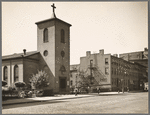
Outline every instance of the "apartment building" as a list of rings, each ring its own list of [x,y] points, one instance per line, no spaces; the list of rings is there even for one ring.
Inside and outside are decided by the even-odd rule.
[[[102,89],[100,90],[111,91],[115,91],[122,90],[122,87],[125,91],[126,90],[128,86],[130,90],[135,90],[142,89],[143,85],[143,82],[146,81],[147,74],[146,73],[146,67],[136,62],[130,62],[118,57],[117,53],[113,55],[109,54],[104,54],[104,50],[99,50],[99,53],[90,54],[92,53],[89,51],[86,52],[86,56],[82,57],[80,57],[80,63],[78,66],[78,70],[73,72],[72,70],[71,73],[74,74],[78,75],[79,72],[83,72],[85,76],[85,77],[89,76],[93,77],[92,82],[94,82],[92,86],[91,85],[91,90],[93,91],[100,87]],[[75,65],[71,65],[72,68]],[[77,75],[76,77],[78,77]]]

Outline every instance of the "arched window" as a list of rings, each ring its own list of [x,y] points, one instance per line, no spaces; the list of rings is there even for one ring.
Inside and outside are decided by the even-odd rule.
[[[48,42],[48,30],[49,29],[45,28],[43,34],[43,41],[44,43]]]
[[[66,70],[64,66],[62,65],[60,69],[60,71],[65,72]]]
[[[65,74],[63,73],[67,71],[66,70],[64,66],[62,65],[60,68],[61,74]]]
[[[19,69],[17,65],[15,65],[14,68],[14,82],[18,81],[19,79],[18,80],[19,76]]]
[[[61,29],[61,43],[65,43],[65,33],[63,29]]]
[[[3,73],[4,71],[3,80],[8,81],[8,69],[6,65],[4,68],[4,69]]]

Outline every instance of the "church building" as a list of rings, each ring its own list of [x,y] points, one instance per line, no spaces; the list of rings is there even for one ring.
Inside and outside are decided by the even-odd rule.
[[[19,53],[19,54],[14,53],[13,55],[2,56],[2,80],[3,80],[7,81],[8,85],[9,86],[13,86],[16,81],[22,81],[26,83],[29,83],[29,79],[32,75],[37,73],[39,69],[40,70],[45,71],[49,77],[49,84],[48,88],[53,90],[54,93],[61,93],[61,92],[65,93],[69,92],[70,79],[69,75],[70,69],[70,30],[71,24],[68,23],[62,20],[57,18],[55,14],[55,8],[56,8],[53,3],[52,8],[53,6],[53,12],[51,17],[52,18],[41,21],[35,23],[37,26],[37,51],[29,52],[27,52],[24,48],[23,53]]]

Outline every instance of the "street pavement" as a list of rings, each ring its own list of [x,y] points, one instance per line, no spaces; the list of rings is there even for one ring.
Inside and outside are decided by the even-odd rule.
[[[114,93],[105,93],[98,95],[99,94],[80,95],[76,96],[72,95],[62,95],[57,96],[57,99],[50,99],[50,97],[48,97],[42,98],[44,101],[32,103],[26,103],[10,105],[3,105],[2,114],[83,114],[87,113],[85,114],[91,113],[89,114],[96,113],[98,114],[103,113],[136,113],[141,114],[148,113],[148,92],[141,92],[139,93],[123,93],[125,94],[119,93],[120,94]],[[41,98],[33,98],[35,100],[41,100]],[[83,98],[78,98],[81,97]],[[59,96],[59,100],[58,98]]]
[[[40,102],[44,101],[57,100],[70,99],[77,98],[81,98],[93,96],[102,95],[117,95],[122,94],[122,92],[118,93],[119,92],[105,92],[98,94],[99,93],[94,93],[84,94],[80,94],[77,96],[73,95],[75,94],[69,95],[57,95],[45,97],[40,97],[30,98],[26,98],[12,99],[7,100],[3,101],[2,100],[2,105],[11,105],[16,104],[29,103]]]

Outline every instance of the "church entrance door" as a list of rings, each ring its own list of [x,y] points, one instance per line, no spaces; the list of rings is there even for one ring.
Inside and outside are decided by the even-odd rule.
[[[65,92],[66,90],[66,77],[60,77],[59,80],[59,88],[61,92]]]

